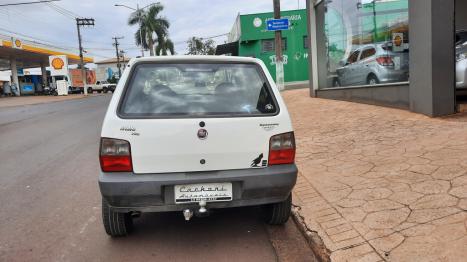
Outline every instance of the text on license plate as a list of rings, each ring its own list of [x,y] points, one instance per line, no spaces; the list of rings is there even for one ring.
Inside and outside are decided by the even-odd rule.
[[[175,198],[175,203],[178,204],[198,202],[203,200],[208,202],[232,201],[232,183],[208,183],[206,184],[199,184],[177,185],[174,186]]]

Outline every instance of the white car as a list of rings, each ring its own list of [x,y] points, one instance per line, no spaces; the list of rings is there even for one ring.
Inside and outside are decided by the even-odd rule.
[[[456,85],[458,92],[462,92],[466,93],[467,89],[467,31],[463,30],[465,31],[460,31],[456,32]]]
[[[108,93],[109,91],[114,92],[115,88],[116,88],[116,84],[109,83],[105,81],[97,81],[96,84],[90,85],[88,85],[87,90],[90,94],[97,90],[98,93],[105,92],[103,93]]]
[[[187,221],[194,215],[205,216],[212,209],[249,206],[263,206],[266,222],[270,224],[283,224],[288,220],[291,210],[291,192],[296,182],[297,168],[295,164],[295,141],[291,121],[285,104],[264,63],[253,58],[204,56],[178,56],[172,57],[153,57],[132,59],[125,71],[110,103],[104,120],[101,134],[99,187],[103,198],[102,202],[103,222],[107,234],[114,237],[129,234],[133,218],[143,212],[160,212],[179,211]]]

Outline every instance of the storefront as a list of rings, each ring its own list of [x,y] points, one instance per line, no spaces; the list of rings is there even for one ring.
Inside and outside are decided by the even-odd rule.
[[[266,21],[273,19],[273,13],[260,13],[258,14],[239,15],[229,36],[228,43],[217,47],[217,55],[224,54],[235,55],[259,58],[264,62],[275,79],[275,57],[274,32],[266,31]],[[308,73],[309,69],[308,64],[308,49],[307,16],[306,10],[301,10],[293,10],[280,12],[283,18],[288,18],[290,22],[290,29],[282,31],[283,41],[285,82],[289,83],[309,80]]]
[[[310,45],[310,74],[311,96],[352,101],[402,108],[432,116],[449,115],[456,111],[456,80],[455,27],[454,18],[457,10],[457,15],[467,15],[460,10],[467,10],[465,1],[457,1],[457,8],[454,0],[311,0],[306,2],[310,19],[309,24]],[[465,19],[458,18],[457,29],[465,25]]]

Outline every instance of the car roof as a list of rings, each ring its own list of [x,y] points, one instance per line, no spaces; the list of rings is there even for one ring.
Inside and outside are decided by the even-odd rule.
[[[132,64],[138,62],[178,62],[176,61],[185,62],[228,62],[251,63],[257,63],[261,60],[255,58],[247,57],[228,56],[196,55],[177,55],[173,56],[157,56],[132,58],[129,63]]]

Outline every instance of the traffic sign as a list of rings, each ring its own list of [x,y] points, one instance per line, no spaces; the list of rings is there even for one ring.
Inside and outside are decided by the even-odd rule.
[[[288,30],[289,28],[289,19],[285,18],[283,19],[272,19],[267,21],[267,30],[270,31]]]

